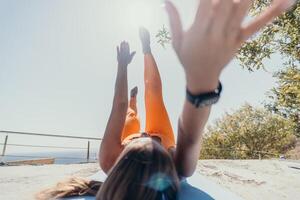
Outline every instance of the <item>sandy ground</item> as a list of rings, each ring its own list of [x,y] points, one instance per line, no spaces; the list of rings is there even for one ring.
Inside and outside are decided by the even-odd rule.
[[[54,165],[32,166],[18,166],[0,167],[0,200],[30,200],[34,199],[34,194],[41,190],[54,185],[59,181],[66,179],[68,177],[75,176],[86,177],[91,175],[95,173],[99,170],[98,164],[72,164],[68,165]]]
[[[294,162],[270,160],[256,161],[206,160],[204,161],[199,161],[197,172],[205,176],[210,180],[219,184],[225,187],[247,200],[263,200],[268,199],[277,200],[282,199],[295,200],[300,198],[300,163]],[[75,176],[88,177],[99,170],[98,164],[73,164],[71,165],[55,165],[33,166],[22,166],[0,167],[0,199],[19,200],[33,199],[33,194],[40,190],[48,187],[67,177]]]
[[[232,161],[228,160],[224,161],[219,161],[212,160],[208,161],[199,161],[197,172],[205,176],[209,179],[225,187],[247,200],[296,200],[300,199],[300,162],[270,160]]]

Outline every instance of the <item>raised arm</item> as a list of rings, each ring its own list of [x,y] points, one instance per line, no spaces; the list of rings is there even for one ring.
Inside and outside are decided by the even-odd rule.
[[[102,143],[101,144],[99,152],[99,159],[100,165],[104,172],[108,172],[113,165],[119,155],[123,149],[120,138],[125,122],[128,105],[128,91],[127,68],[128,64],[131,62],[136,52],[131,53],[128,42],[122,42],[120,46],[121,47],[117,47],[117,52],[118,68],[116,81],[115,86],[115,91],[111,113],[106,127]]]
[[[169,1],[166,2],[166,8],[170,18],[173,46],[176,53],[184,68],[186,76],[186,85],[189,92],[195,95],[201,94],[213,91],[217,88],[220,75],[224,67],[228,64],[242,44],[247,39],[273,19],[291,6],[295,2],[290,0],[274,0],[269,8],[263,13],[247,25],[243,26],[242,24],[253,0],[200,0],[199,7],[194,22],[188,31],[183,32],[179,14],[173,4]],[[175,160],[176,165],[179,175],[187,177],[193,174],[196,167],[200,152],[202,133],[209,116],[211,107],[207,106],[202,108],[197,108],[185,99],[183,110],[178,123],[178,139]]]

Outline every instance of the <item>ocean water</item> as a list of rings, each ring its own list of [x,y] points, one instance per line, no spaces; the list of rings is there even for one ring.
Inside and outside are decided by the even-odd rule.
[[[55,164],[73,164],[80,163],[93,162],[97,162],[97,152],[95,151],[91,151],[89,160],[87,160],[87,152],[85,151],[57,151],[55,152],[40,152],[24,153],[20,153],[8,154],[2,158],[2,162],[12,161],[27,160],[43,158],[55,158]]]

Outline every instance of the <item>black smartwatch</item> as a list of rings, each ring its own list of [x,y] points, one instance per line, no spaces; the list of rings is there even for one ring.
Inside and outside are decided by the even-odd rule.
[[[218,87],[216,90],[210,92],[198,94],[192,94],[187,88],[186,91],[186,96],[187,100],[197,108],[200,108],[215,104],[216,103],[219,101],[221,92],[222,92],[222,85],[220,81]]]

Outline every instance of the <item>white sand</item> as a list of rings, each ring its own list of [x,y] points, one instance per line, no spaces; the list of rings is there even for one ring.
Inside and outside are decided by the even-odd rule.
[[[98,164],[74,164],[70,165],[55,165],[33,166],[20,166],[0,167],[0,200],[30,200],[34,199],[34,194],[41,190],[54,185],[59,181],[63,180],[68,177],[75,176],[86,177],[91,175],[95,173],[99,170]]]
[[[197,172],[205,176],[210,180],[215,182],[225,187],[247,200],[263,200],[268,199],[277,200],[286,199],[293,200],[299,199],[300,195],[300,170],[291,168],[289,166],[300,167],[300,163],[293,162],[269,160],[260,161],[256,161],[206,160],[204,161],[199,161]],[[51,186],[67,177],[75,176],[88,177],[99,170],[98,164],[74,164],[70,165],[55,165],[33,166],[0,167],[0,199],[19,200],[33,199],[33,194],[40,190]]]
[[[232,160],[216,161],[213,160],[209,161],[200,161],[199,166],[197,171],[211,180],[227,188],[245,199],[250,200],[292,200],[300,199],[300,167],[300,163],[283,161],[267,160],[258,161],[260,160],[230,161]],[[295,167],[299,169],[290,168]]]

